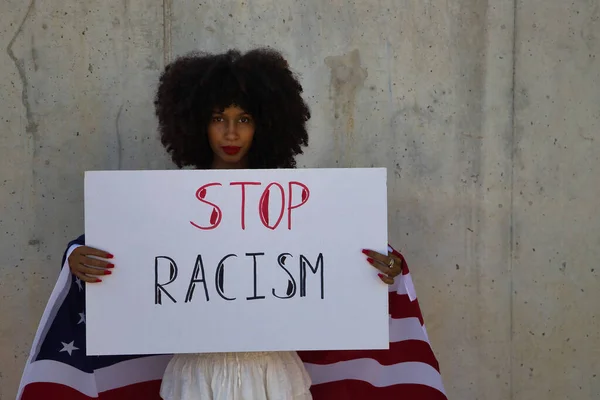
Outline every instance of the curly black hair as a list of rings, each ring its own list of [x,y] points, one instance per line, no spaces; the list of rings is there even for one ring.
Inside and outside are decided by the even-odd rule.
[[[209,144],[207,130],[213,112],[234,105],[240,107],[253,116],[255,123],[255,132],[252,145],[248,155],[249,168],[292,168],[296,166],[295,156],[302,153],[302,146],[308,146],[306,123],[310,118],[310,109],[301,96],[303,88],[289,67],[288,63],[278,51],[259,47],[244,54],[237,50],[231,50],[222,54],[213,54],[194,52],[179,58],[169,64],[161,75],[154,103],[158,120],[161,141],[178,167],[192,166],[201,169],[209,169],[213,160],[213,153]]]

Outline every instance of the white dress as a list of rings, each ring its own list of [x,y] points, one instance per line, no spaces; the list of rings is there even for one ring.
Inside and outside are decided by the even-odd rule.
[[[296,352],[256,352],[252,353],[218,353],[196,354],[176,354],[169,363],[164,374],[161,389],[161,397],[165,400],[312,400],[310,392],[311,380]]]

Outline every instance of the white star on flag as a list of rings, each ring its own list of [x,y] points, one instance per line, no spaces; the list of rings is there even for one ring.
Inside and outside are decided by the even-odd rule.
[[[68,352],[69,356],[71,356],[73,351],[75,350],[79,350],[80,349],[74,346],[74,341],[73,341],[69,343],[67,343],[61,342],[63,346],[63,350],[62,348],[59,352]]]
[[[78,278],[76,278],[76,284],[78,285],[79,289],[79,291],[82,291],[83,289],[82,285],[82,281]]]
[[[85,317],[85,313],[83,312],[79,313],[78,314],[80,318],[79,322],[76,324],[78,325],[82,323],[86,324]]]

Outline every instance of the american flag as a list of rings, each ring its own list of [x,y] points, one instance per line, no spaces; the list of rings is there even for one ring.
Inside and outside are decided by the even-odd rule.
[[[81,236],[69,244],[62,261],[63,267],[39,325],[23,374],[16,400],[137,400],[160,400],[159,390],[163,374],[171,355],[133,356],[86,356],[85,329],[85,284],[71,273],[66,262],[71,250],[84,243],[85,237]],[[372,400],[397,399],[447,400],[437,360],[431,348],[410,274],[403,257],[390,247],[403,261],[403,273],[390,288],[390,346],[388,350],[350,351],[321,351],[299,352],[313,383],[311,390],[314,400],[335,399],[368,399]]]

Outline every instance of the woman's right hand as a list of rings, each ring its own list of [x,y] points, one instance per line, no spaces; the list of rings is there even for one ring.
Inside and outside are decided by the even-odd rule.
[[[111,268],[114,268],[114,264],[102,259],[112,259],[113,257],[110,253],[86,246],[80,246],[73,251],[68,258],[69,267],[72,273],[80,279],[89,283],[94,283],[101,282],[98,276],[111,274]]]

